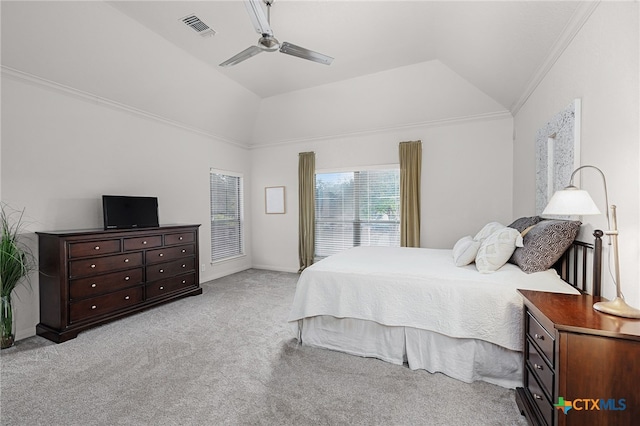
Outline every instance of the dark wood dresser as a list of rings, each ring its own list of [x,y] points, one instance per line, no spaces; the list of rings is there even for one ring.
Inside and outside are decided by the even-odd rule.
[[[198,225],[169,225],[160,227],[132,230],[83,230],[44,232],[37,232],[39,241],[39,274],[40,322],[36,328],[37,334],[58,343],[74,338],[81,331],[179,297],[201,294],[203,289],[199,286]]]
[[[518,290],[524,298],[525,309],[524,322],[524,351],[523,388],[516,389],[516,403],[531,425],[614,425],[618,426],[636,424],[640,416],[640,320],[626,319],[596,312],[592,307],[595,302],[605,299],[588,295],[572,295],[522,290]],[[573,405],[566,413],[555,407],[560,399]]]

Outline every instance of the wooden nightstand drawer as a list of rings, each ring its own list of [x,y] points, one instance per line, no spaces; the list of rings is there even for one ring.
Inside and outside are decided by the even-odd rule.
[[[87,242],[83,242],[69,243],[69,258],[75,258],[93,256],[108,254],[119,253],[121,249],[120,239],[113,239],[111,240],[103,240]]]
[[[113,256],[109,256],[82,260],[78,260],[69,262],[69,273],[71,277],[87,276],[90,275],[98,274],[115,270],[129,268],[142,265],[142,252],[135,252],[137,253],[132,253]]]
[[[544,393],[541,386],[528,368],[526,374],[526,388],[531,398],[548,426],[553,424],[553,406]]]
[[[195,252],[195,246],[191,244],[191,245],[180,246],[170,247],[160,249],[152,250],[146,252],[146,262],[147,264],[163,262],[183,257],[187,257],[192,256]]]
[[[76,303],[72,303],[70,307],[70,318],[71,322],[83,320],[100,315],[110,313],[117,310],[127,308],[143,301],[143,287],[139,286],[85,300]]]
[[[112,273],[73,280],[69,281],[69,294],[70,300],[75,300],[94,296],[118,290],[123,288],[130,287],[143,282],[143,270],[141,267],[134,269]]]
[[[534,343],[539,347],[549,363],[552,367],[555,366],[554,352],[555,350],[555,341],[551,334],[542,326],[530,312],[528,312],[527,322],[528,326],[527,330],[527,334]]]
[[[527,339],[525,343],[525,354],[527,366],[532,370],[539,380],[540,383],[548,398],[552,398],[554,386],[554,371],[547,363],[538,351],[536,347]]]

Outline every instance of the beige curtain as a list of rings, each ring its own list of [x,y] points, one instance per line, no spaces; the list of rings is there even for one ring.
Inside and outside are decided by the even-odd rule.
[[[411,141],[409,142],[400,142],[399,147],[400,175],[400,212],[401,216],[400,225],[401,247],[420,247],[420,186],[421,178],[422,146],[421,141]]]
[[[315,232],[315,152],[304,152],[299,154],[299,257],[299,263],[300,267],[299,272],[301,272],[307,267],[312,265],[314,260]]]

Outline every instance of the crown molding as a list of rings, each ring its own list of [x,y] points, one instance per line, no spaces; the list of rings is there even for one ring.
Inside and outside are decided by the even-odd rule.
[[[37,86],[43,87],[60,93],[87,101],[96,102],[104,106],[185,130],[192,133],[229,144],[233,146],[251,150],[277,146],[290,145],[313,141],[321,141],[336,138],[360,136],[423,127],[437,127],[472,122],[512,118],[512,114],[508,110],[473,115],[411,123],[337,134],[331,134],[305,138],[298,138],[264,143],[257,145],[251,145],[234,140],[160,116],[153,113],[81,90],[3,65],[0,66],[2,75]]]
[[[526,102],[553,67],[557,61],[568,47],[601,2],[600,0],[593,1],[581,1],[560,35],[555,42],[546,58],[536,71],[523,92],[516,102],[511,106],[510,111],[514,117]]]
[[[104,106],[131,114],[136,116],[155,121],[168,125],[202,136],[231,145],[245,149],[250,147],[248,144],[209,132],[205,130],[182,123],[147,111],[128,105],[97,95],[28,73],[20,70],[3,65],[0,68],[3,75],[17,80],[48,89],[70,96],[94,103],[98,103]]]
[[[280,141],[263,143],[258,145],[252,145],[248,148],[251,150],[296,144],[301,143],[327,140],[337,138],[343,138],[359,136],[364,136],[379,133],[398,131],[417,128],[431,128],[474,122],[498,120],[508,118],[514,118],[508,110],[495,112],[441,119],[398,125],[382,127],[365,130],[336,134],[325,135],[313,137],[290,139]]]

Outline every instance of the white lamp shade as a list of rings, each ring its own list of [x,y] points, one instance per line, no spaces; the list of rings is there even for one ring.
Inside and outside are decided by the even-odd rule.
[[[542,215],[559,215],[563,216],[584,215],[596,215],[601,213],[590,196],[587,191],[573,187],[569,187],[562,190],[556,191],[542,213]]]

